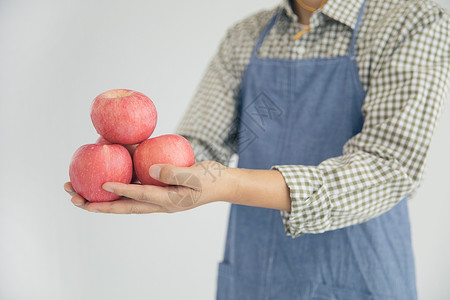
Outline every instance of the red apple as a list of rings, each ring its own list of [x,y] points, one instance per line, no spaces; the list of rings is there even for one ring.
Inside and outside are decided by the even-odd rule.
[[[134,152],[137,147],[140,144],[135,144],[131,145],[121,145],[123,146],[127,149],[130,154],[131,157],[133,157]],[[96,141],[96,144],[105,145],[110,145],[113,143],[111,143],[104,138],[105,137],[100,136]],[[134,170],[133,168],[133,173],[131,182],[134,183],[140,183],[138,179]]]
[[[182,136],[173,134],[169,134],[148,139],[140,144],[135,151],[133,158],[134,169],[138,178],[142,184],[146,184],[162,186],[166,186],[168,185],[152,178],[149,174],[149,169],[152,164],[171,164],[180,167],[188,167],[195,164],[195,158],[193,150],[189,142]]]
[[[156,109],[153,103],[148,97],[141,93],[135,91],[124,89],[113,89],[105,92],[99,95],[93,100],[90,113],[91,119],[96,130],[102,137],[113,144],[123,144],[130,145],[139,143],[150,137],[156,127],[157,119],[157,114]]]
[[[113,193],[105,191],[101,186],[106,182],[119,182],[127,184],[131,182],[133,169],[131,156],[126,148],[117,144],[109,145],[87,144],[77,149],[72,158],[69,168],[69,176],[74,190],[84,198],[92,202],[100,202],[116,200],[121,197]]]

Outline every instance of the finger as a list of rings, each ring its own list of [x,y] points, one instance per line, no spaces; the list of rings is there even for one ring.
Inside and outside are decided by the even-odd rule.
[[[75,193],[75,195],[71,198],[71,202],[76,206],[85,209],[85,206],[87,202],[83,197]]]
[[[189,187],[194,189],[198,189],[199,183],[199,179],[195,176],[192,168],[188,167],[177,167],[170,164],[155,164],[150,167],[149,172],[151,177],[161,182],[171,185],[181,185]]]
[[[70,183],[72,182],[66,182],[64,185],[64,190],[72,196],[76,195],[75,189],[74,191],[72,184]]]
[[[83,208],[86,202],[86,201],[83,197],[76,193],[72,186],[71,182],[66,182],[64,185],[64,190],[72,196],[71,200],[72,204],[81,208]]]
[[[153,164],[149,169],[149,176],[161,182],[168,184],[174,184],[171,182],[174,174],[175,170],[174,171],[175,166],[168,164]]]
[[[106,182],[102,187],[106,190],[114,193],[118,195],[137,200],[142,201],[148,202],[156,204],[161,204],[161,193],[165,193],[166,191],[165,187],[147,185],[133,184],[126,184],[114,182]]]
[[[86,205],[86,210],[93,212],[107,213],[118,214],[140,214],[160,212],[167,212],[164,208],[158,205],[126,198],[122,198],[114,201],[102,202],[91,202]]]

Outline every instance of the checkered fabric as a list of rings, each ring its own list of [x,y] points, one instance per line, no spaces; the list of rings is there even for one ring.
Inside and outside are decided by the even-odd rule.
[[[361,132],[350,139],[344,146],[342,156],[330,158],[316,166],[294,165],[274,165],[271,169],[280,170],[290,190],[291,211],[280,211],[286,233],[294,238],[306,233],[319,233],[364,222],[387,211],[407,195],[411,195],[419,187],[431,138],[448,92],[450,80],[450,13],[431,0],[367,0],[363,18],[356,40],[356,58],[360,76],[366,95],[362,109],[365,121]],[[347,55],[352,32],[362,0],[329,0],[324,7],[313,14],[310,20],[311,30],[296,40],[292,39],[302,28],[288,1],[284,1],[275,8],[260,11],[234,24],[228,29],[208,67],[184,116],[178,124],[176,132],[184,136],[192,143],[197,161],[215,160],[227,165],[232,154],[237,152],[237,144],[239,90],[243,73],[249,61],[252,50],[263,28],[279,7],[283,10],[274,27],[264,41],[258,53],[259,57],[290,59],[320,58]]]

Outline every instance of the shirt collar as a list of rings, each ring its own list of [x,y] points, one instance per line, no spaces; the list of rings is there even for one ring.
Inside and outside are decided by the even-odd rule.
[[[328,0],[321,10],[323,14],[335,20],[348,26],[354,30],[355,26],[360,8],[364,0]],[[290,0],[282,0],[281,8],[285,11],[286,15],[294,21],[297,22],[297,17],[294,12],[290,4]]]

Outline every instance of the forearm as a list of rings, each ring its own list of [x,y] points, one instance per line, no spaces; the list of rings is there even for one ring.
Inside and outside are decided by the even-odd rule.
[[[227,173],[230,180],[229,188],[233,189],[230,194],[233,196],[227,198],[227,201],[231,203],[252,206],[289,211],[291,210],[291,204],[290,193],[283,176],[278,170],[258,170],[239,168],[229,168]]]

